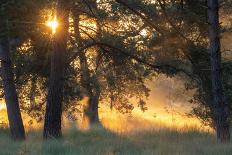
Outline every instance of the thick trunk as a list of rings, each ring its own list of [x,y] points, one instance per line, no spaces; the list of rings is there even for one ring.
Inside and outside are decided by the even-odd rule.
[[[4,17],[4,15],[0,15],[0,47],[1,67],[1,75],[3,83],[3,87],[5,96],[5,100],[7,108],[7,112],[8,116],[9,124],[10,129],[12,138],[18,140],[25,139],[25,133],[21,115],[19,105],[18,98],[14,82],[14,75],[13,75],[11,62],[10,55],[10,51],[8,38],[7,33],[7,25],[6,21],[7,21]]]
[[[230,129],[229,120],[229,109],[228,105],[225,100],[224,91],[223,93],[222,77],[221,60],[220,45],[219,30],[220,32],[219,17],[219,7],[218,0],[208,0],[208,18],[210,26],[209,27],[210,50],[211,58],[211,66],[212,86],[214,98],[215,112],[216,123],[216,127],[217,137],[219,141],[224,142],[228,142],[230,139],[230,134],[229,127]]]
[[[62,135],[61,128],[62,107],[63,95],[63,79],[64,75],[65,59],[67,48],[68,23],[69,11],[69,3],[65,0],[58,0],[57,7],[57,19],[59,23],[59,25],[56,32],[54,36],[54,48],[51,55],[51,67],[49,83],[47,102],[46,109],[45,117],[44,130],[44,138],[46,139],[57,138],[61,136]]]

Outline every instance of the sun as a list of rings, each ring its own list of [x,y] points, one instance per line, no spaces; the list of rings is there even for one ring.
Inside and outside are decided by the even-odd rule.
[[[51,20],[47,21],[46,25],[52,29],[52,34],[55,34],[56,32],[57,26],[58,28],[58,23],[56,19],[56,17],[55,17]]]

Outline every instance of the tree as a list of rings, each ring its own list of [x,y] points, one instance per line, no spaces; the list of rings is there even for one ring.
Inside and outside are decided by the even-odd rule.
[[[88,98],[88,102],[84,105],[83,106],[83,123],[91,125],[100,123],[99,122],[98,108],[100,93],[99,95],[100,91],[99,88],[97,91],[97,85],[93,83],[89,67],[87,60],[88,59],[86,55],[85,50],[81,51],[80,50],[78,56],[79,54],[80,70],[80,82],[81,86],[85,89],[85,92],[83,92],[83,95],[86,95]],[[74,28],[76,37],[76,41],[79,46],[83,46],[83,39],[81,38],[80,29],[80,14],[74,10],[73,9],[74,19]]]
[[[63,110],[68,116],[79,116],[75,114],[80,114],[80,102],[78,102],[83,94],[91,97],[95,113],[96,118],[98,111],[98,103],[106,104],[110,107],[124,113],[128,113],[132,111],[133,105],[129,102],[129,98],[134,97],[141,99],[149,94],[149,91],[145,85],[145,79],[152,73],[150,68],[135,61],[133,54],[138,55],[136,47],[137,42],[144,41],[142,37],[135,33],[132,34],[133,29],[122,28],[123,33],[115,33],[118,29],[109,22],[112,22],[111,12],[107,12],[101,5],[102,3],[98,4],[98,9],[94,6],[88,7],[90,3],[86,4],[81,1],[72,5],[75,10],[80,12],[74,15],[73,19],[80,17],[80,23],[79,30],[81,34],[81,39],[75,39],[74,43],[72,39],[76,37],[78,33],[73,34],[71,31],[68,42],[71,43],[66,54],[70,61],[65,62],[66,64],[63,81],[64,81]],[[53,49],[49,43],[52,43],[48,34],[48,28],[43,24],[41,25],[36,23],[48,21],[47,17],[53,6],[45,0],[44,4],[40,2],[38,4],[30,1],[24,1],[24,8],[18,10],[20,3],[13,9],[18,11],[14,20],[20,23],[31,23],[27,25],[19,24],[15,26],[16,36],[19,41],[14,49],[14,60],[13,62],[16,67],[16,80],[23,112],[34,118],[38,121],[42,121],[47,93],[43,93],[48,89],[49,66],[51,53]],[[95,36],[95,32],[100,26],[94,28],[82,23],[91,18],[93,23],[98,19],[101,23],[103,31],[102,35]],[[88,84],[91,87],[87,88],[82,82],[81,77],[85,68],[89,68]],[[18,15],[24,14],[30,7],[36,7],[30,13],[23,16],[25,19]],[[83,67],[83,63],[81,63],[83,68],[79,66],[81,60],[82,60],[86,59],[88,67]],[[122,42],[128,37],[140,39],[134,39],[127,43]],[[76,56],[78,57],[74,61],[72,58]],[[125,70],[120,69],[124,66]],[[26,48],[23,47],[26,43]],[[122,87],[127,88],[122,90]],[[22,29],[25,31],[20,31]]]
[[[5,99],[6,104],[10,130],[11,131],[11,135],[13,139],[20,140],[25,139],[25,133],[22,119],[20,111],[18,98],[17,93],[15,86],[14,79],[14,75],[12,69],[10,53],[9,38],[8,34],[9,32],[7,23],[8,23],[7,15],[6,14],[6,10],[2,9],[1,11],[0,9],[0,47],[1,67],[1,75],[3,83],[3,87]]]
[[[68,26],[69,14],[70,6],[69,1],[63,0],[58,0],[57,5],[56,11],[57,21],[59,22],[59,26],[56,31],[54,35],[54,49],[52,50],[51,59],[51,67],[49,83],[47,101],[45,117],[44,130],[44,138],[47,139],[56,138],[61,137],[62,133],[61,132],[61,122],[62,112],[63,92],[64,76],[67,48],[68,30]]]
[[[97,74],[95,74],[98,72],[98,68],[96,66],[96,73],[94,73],[91,78],[90,73],[90,72],[88,64],[85,53],[80,53],[80,59],[82,71],[83,74],[81,75],[84,75],[81,80],[84,87],[85,89],[86,87],[88,91],[88,95],[89,99],[87,104],[85,105],[83,113],[83,121],[86,122],[86,121],[90,124],[88,125],[98,124],[100,123],[99,118],[99,111],[98,113],[99,107],[99,103],[101,91],[98,77],[99,78]],[[92,0],[88,2],[87,2],[92,12],[96,17],[96,34],[98,38],[101,38],[101,34],[100,30],[101,30],[99,22],[99,18],[97,5],[97,1],[96,0]],[[95,63],[97,64],[99,59],[99,58],[97,55]],[[96,52],[98,56],[99,54],[98,47],[96,47]]]
[[[122,0],[117,0],[117,2],[128,9],[132,13],[140,17],[147,26],[153,29],[155,33],[160,33],[159,37],[154,38],[153,44],[158,47],[161,46],[161,50],[154,52],[159,53],[168,53],[157,57],[159,61],[169,64],[175,68],[181,68],[191,74],[187,74],[191,83],[191,87],[197,88],[197,95],[193,98],[198,100],[199,107],[193,109],[196,116],[202,119],[208,123],[212,122],[211,126],[216,128],[220,117],[225,119],[221,119],[224,123],[224,128],[228,128],[229,123],[231,119],[228,112],[230,107],[227,103],[221,102],[225,107],[222,106],[221,111],[213,102],[212,97],[215,96],[211,91],[212,87],[210,71],[209,69],[210,65],[210,56],[207,51],[207,19],[205,1],[199,0],[172,1],[165,1],[156,0],[158,1],[150,5],[154,11],[149,10],[149,7],[141,7],[145,4],[139,0],[134,3],[126,2]],[[218,55],[217,61],[219,68],[216,68],[216,72],[220,74],[220,56]],[[209,11],[213,17],[218,17],[210,11],[218,7],[209,7]],[[219,24],[214,30],[218,36],[219,31]],[[215,46],[220,52],[220,41]],[[228,94],[225,96],[231,97],[230,93],[227,89]],[[220,39],[214,36],[213,38],[217,41]],[[220,93],[222,93],[222,86],[220,86]],[[169,53],[171,53],[171,57],[167,57]],[[161,22],[160,17],[164,17]],[[222,98],[223,100],[223,94],[220,94]],[[216,23],[218,25],[218,18]],[[165,60],[169,60],[166,63]],[[194,33],[199,35],[194,35]]]
[[[140,99],[147,95],[149,91],[144,84],[144,81],[152,72],[147,71],[150,70],[142,64],[134,62],[134,57],[129,55],[137,52],[135,45],[143,38],[136,34],[131,34],[131,30],[127,33],[127,29],[122,26],[121,30],[124,33],[114,33],[120,31],[112,24],[112,20],[111,12],[106,10],[99,2],[99,4],[94,2],[83,5],[82,2],[73,8],[75,38],[74,42],[79,48],[87,44],[87,48],[82,51],[77,50],[76,55],[79,59],[80,67],[80,82],[82,91],[82,94],[88,96],[89,100],[84,110],[84,118],[89,120],[90,124],[98,123],[99,120],[98,115],[98,106],[100,102],[103,104],[110,104],[110,108],[115,108],[121,112],[125,113],[133,111],[133,105],[129,102],[129,98],[135,97]],[[96,27],[83,24],[86,19],[92,22],[92,24],[96,24]],[[125,45],[122,40],[127,40],[128,37],[133,38]],[[115,24],[119,22],[120,19],[115,18]],[[81,10],[86,7],[86,12]],[[148,74],[143,74],[146,70]],[[92,44],[92,46],[88,46],[88,44]],[[123,86],[125,90],[121,90]],[[125,70],[121,69],[123,66]]]
[[[219,5],[218,0],[208,0],[208,13],[209,27],[209,31],[210,49],[209,49],[211,56],[211,64],[212,88],[214,100],[216,125],[217,138],[222,142],[228,142],[230,139],[230,130],[229,111],[229,107],[227,103],[226,102],[223,89],[222,78],[221,58],[220,39],[219,35],[220,35],[219,14]]]
[[[195,0],[173,1],[160,0],[154,1],[136,0],[130,1],[120,0],[107,2],[103,1],[87,0],[74,0],[72,4],[72,16],[75,23],[69,22],[70,26],[75,26],[75,33],[73,27],[70,27],[70,36],[65,42],[69,42],[66,56],[70,61],[64,60],[67,66],[63,74],[64,91],[63,110],[70,114],[74,114],[73,109],[80,105],[78,101],[84,95],[89,97],[89,102],[84,115],[95,118],[91,120],[97,120],[98,104],[107,104],[110,108],[114,108],[123,113],[129,112],[133,110],[133,105],[129,101],[130,98],[137,98],[140,102],[143,97],[149,95],[149,91],[145,84],[145,80],[155,74],[164,73],[169,76],[173,76],[179,73],[185,73],[188,77],[181,75],[189,84],[190,89],[197,88],[196,94],[193,99],[196,106],[193,110],[195,115],[215,128],[214,109],[211,90],[212,88],[210,72],[210,56],[207,50],[208,26],[206,22],[207,16],[205,4],[205,0]],[[16,53],[16,58],[13,62],[16,67],[17,88],[23,90],[19,95],[24,103],[30,102],[31,106],[28,107],[28,104],[22,105],[23,109],[32,116],[41,117],[43,110],[44,97],[47,94],[42,92],[47,89],[47,81],[49,72],[47,59],[54,56],[50,55],[51,47],[45,47],[44,44],[50,41],[47,35],[43,35],[47,32],[43,26],[26,26],[17,24],[17,31],[24,30],[20,39],[19,47],[29,40],[32,46],[24,51],[19,52],[19,48],[15,48]],[[44,5],[41,0],[38,4],[31,1],[21,0],[26,8],[32,8],[32,6],[38,10],[42,10],[49,7],[53,2],[44,0]],[[47,21],[43,18],[36,16],[35,9],[33,9],[33,13],[27,14],[26,20],[36,22]],[[21,13],[17,13],[17,21],[22,22],[22,18]],[[227,90],[231,90],[227,88],[226,92],[226,96],[231,98]],[[34,98],[42,97],[41,102]]]

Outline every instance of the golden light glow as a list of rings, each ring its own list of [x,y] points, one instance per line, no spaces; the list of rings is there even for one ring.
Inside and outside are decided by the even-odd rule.
[[[52,34],[55,34],[56,32],[57,26],[58,28],[58,23],[56,17],[55,17],[51,20],[47,21],[46,25],[52,29]]]
[[[0,111],[3,110],[7,109],[6,108],[6,104],[1,103],[0,106]]]
[[[115,110],[116,109],[111,110],[107,104],[101,104],[99,110],[99,114],[100,120],[103,126],[107,129],[117,134],[127,134],[139,131],[154,130],[168,129],[172,129],[176,130],[180,132],[185,132],[194,130],[202,132],[214,133],[213,129],[207,126],[205,126],[196,118],[192,118],[185,115],[187,109],[181,104],[184,109],[180,107],[177,108],[178,112],[167,111],[165,108],[169,101],[166,96],[163,90],[166,90],[166,87],[162,86],[162,90],[160,85],[159,89],[156,90],[152,89],[151,95],[148,99],[147,105],[149,109],[145,112],[143,112],[137,107],[133,110],[132,115],[126,115],[122,114]],[[69,129],[74,127],[80,129],[84,131],[90,129],[89,120],[82,115],[81,113],[78,117],[77,121],[73,121],[68,115],[64,115],[62,119],[62,125],[64,129]],[[37,122],[32,118],[28,115],[22,112],[23,121],[26,130],[42,130],[43,122]],[[6,105],[4,100],[0,101],[0,128],[8,125],[8,121],[7,114]],[[85,96],[78,104],[78,109],[83,110],[87,108],[86,106],[88,102],[89,98]],[[136,103],[136,100],[132,99],[131,100],[132,103]],[[162,75],[161,80],[163,81],[164,77]],[[178,84],[181,84],[176,81],[172,81]],[[152,82],[147,84],[152,85]],[[168,86],[171,84],[167,82]],[[158,84],[159,82],[155,83]]]
[[[30,52],[30,50],[32,47],[32,40],[29,39],[27,40],[21,44],[21,46],[16,49],[19,51],[21,52],[19,53],[25,53]]]

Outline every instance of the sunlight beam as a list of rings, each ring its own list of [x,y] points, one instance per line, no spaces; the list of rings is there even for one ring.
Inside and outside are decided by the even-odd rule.
[[[58,28],[58,23],[56,19],[56,17],[54,17],[54,19],[47,21],[46,25],[51,28],[52,32],[52,34],[55,34],[56,32],[57,26]]]

